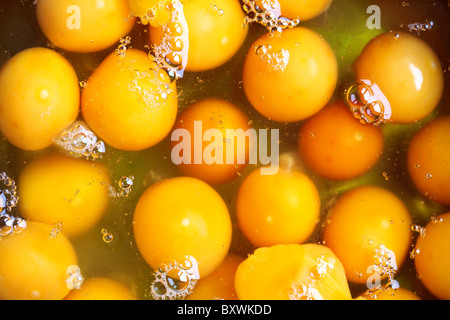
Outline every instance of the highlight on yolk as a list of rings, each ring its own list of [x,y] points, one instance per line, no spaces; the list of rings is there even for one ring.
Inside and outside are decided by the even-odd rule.
[[[298,18],[302,21],[310,20],[320,15],[328,9],[332,5],[332,0],[305,0],[301,1],[295,0],[278,0],[281,10],[282,15],[286,17],[291,19]]]
[[[60,0],[56,1],[50,0],[38,0],[36,6],[36,14],[39,25],[45,36],[54,44],[62,49],[74,52],[97,52],[108,48],[118,42],[120,38],[124,36],[130,32],[134,25],[135,20],[131,15],[130,9],[127,0]]]
[[[145,52],[135,49],[127,49],[124,56],[119,55],[114,52],[107,56],[88,79],[86,87],[82,91],[81,109],[84,119],[89,126],[104,142],[117,149],[129,151],[136,151],[145,149],[155,145],[164,139],[170,131],[176,119],[178,102],[175,82],[171,82],[166,72],[158,67],[155,62],[151,61]]]
[[[385,261],[386,269],[379,270],[378,274],[383,273],[380,279],[386,278],[391,272],[395,273],[401,266],[407,256],[411,240],[411,217],[404,203],[392,192],[376,186],[359,186],[346,192],[338,198],[329,210],[322,232],[322,238],[324,242],[337,256],[344,266],[348,281],[361,284],[377,277],[375,273],[378,269],[379,252],[384,251],[394,253]]]
[[[361,124],[352,114],[343,102],[337,101],[327,106],[304,122],[299,130],[298,146],[301,157],[309,167],[316,173],[323,177],[335,180],[343,180],[357,177],[370,170],[379,160],[384,148],[384,139],[383,134],[380,128],[375,126]]]
[[[52,225],[61,224],[63,233],[69,237],[76,237],[93,227],[103,216],[109,201],[107,188],[110,178],[107,169],[99,162],[94,163],[82,159],[78,159],[58,154],[48,154],[26,165],[19,176],[18,187],[20,201],[19,208],[24,217],[34,221],[38,221]]]
[[[3,67],[0,72],[0,131],[10,143],[21,149],[28,150],[38,150],[50,146],[54,137],[76,120],[79,112],[80,90],[77,75],[71,64],[60,54],[47,48],[33,47],[22,51],[13,56]]]
[[[450,212],[446,212],[435,217],[425,226],[425,231],[424,235],[420,235],[417,240],[415,247],[417,254],[415,257],[415,267],[419,278],[426,288],[439,299],[446,300],[450,300],[450,276],[448,272],[450,265],[450,241],[449,237],[450,231]]]
[[[282,244],[274,246],[259,248],[238,266],[235,277],[235,286],[237,294],[240,300],[344,300],[351,299],[351,295],[343,266],[334,253],[326,246],[315,244]]]
[[[383,94],[389,102],[392,114],[389,121],[393,123],[411,123],[422,119],[434,111],[440,100],[443,92],[444,84],[443,72],[438,58],[430,46],[423,40],[411,34],[399,32],[387,32],[376,37],[367,44],[354,64],[354,70],[356,81],[368,81],[378,86]]]
[[[200,278],[208,276],[220,265],[227,254],[231,243],[232,230],[231,221],[227,206],[221,197],[214,189],[204,182],[198,179],[189,177],[176,177],[163,180],[149,187],[141,196],[135,208],[133,224],[134,235],[137,246],[145,261],[153,268],[163,263],[168,263],[186,256],[192,256],[198,264]]]
[[[251,141],[244,136],[247,130],[251,128],[248,116],[238,107],[228,101],[208,98],[196,102],[183,111],[179,116],[174,127],[174,134],[176,129],[187,130],[191,141],[183,141],[188,137],[182,131],[184,137],[172,137],[173,151],[184,161],[178,165],[181,171],[185,174],[202,180],[213,185],[223,184],[238,176],[248,162]],[[216,141],[216,136],[207,138],[205,133],[212,130],[221,135],[220,141]],[[233,131],[233,136],[227,134],[227,130]],[[214,151],[208,152],[210,146],[214,146]],[[183,150],[178,152],[179,147]]]
[[[220,265],[208,276],[198,281],[195,286],[193,293],[187,296],[185,300],[237,300],[234,283],[236,271],[239,265],[246,258],[233,254],[228,254]]]
[[[256,169],[246,177],[239,189],[236,202],[236,212],[240,229],[250,242],[259,247],[279,244],[302,243],[306,241],[312,233],[319,220],[320,208],[320,199],[318,191],[314,183],[302,172],[288,171],[280,169],[276,175],[262,175],[260,169]]]
[[[68,295],[63,300],[137,300],[136,295],[132,292],[130,288],[118,281],[112,279],[100,277],[95,277],[93,278],[85,279],[82,284],[80,289],[72,289]]]
[[[3,237],[0,243],[0,254],[2,261],[0,264],[0,299],[5,300],[59,300],[64,298],[68,294],[70,290],[67,286],[65,277],[67,268],[78,263],[76,253],[71,243],[62,232],[55,237],[51,237],[52,227],[43,223],[32,221],[27,221],[27,226],[21,233]]]
[[[407,160],[407,165],[409,174],[414,184],[425,197],[446,205],[450,205],[450,116],[443,116],[429,123],[415,134],[408,147]]]
[[[337,83],[338,71],[336,58],[332,49],[322,37],[314,31],[301,27],[290,29],[284,29],[280,36],[271,36],[267,33],[258,38],[251,46],[245,59],[243,71],[243,85],[246,96],[253,107],[260,113],[271,120],[282,122],[296,122],[307,118],[314,114],[324,107],[333,95]]]

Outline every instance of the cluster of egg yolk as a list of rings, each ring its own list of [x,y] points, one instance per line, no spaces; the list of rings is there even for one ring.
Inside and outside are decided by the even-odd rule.
[[[378,186],[366,185],[353,188],[340,195],[330,206],[324,224],[320,224],[323,205],[319,188],[307,172],[332,181],[344,181],[362,176],[373,168],[383,155],[385,141],[381,127],[360,123],[342,100],[333,100],[338,84],[338,63],[333,49],[320,34],[302,26],[284,29],[278,36],[266,32],[250,44],[242,66],[242,90],[250,106],[267,120],[282,123],[300,122],[296,148],[304,164],[303,170],[281,168],[275,175],[263,175],[259,168],[226,163],[226,153],[222,164],[182,163],[179,167],[180,176],[162,180],[148,187],[140,196],[133,214],[133,232],[136,245],[145,262],[153,269],[168,261],[188,255],[195,257],[200,277],[195,290],[187,299],[352,299],[348,283],[365,284],[371,276],[370,267],[377,264],[373,252],[381,244],[390,250],[399,269],[411,248],[411,215],[407,207],[396,194]],[[197,72],[213,70],[226,64],[246,43],[249,26],[243,23],[245,14],[238,0],[127,0],[90,1],[86,0],[38,0],[36,7],[37,20],[43,34],[57,50],[39,47],[26,49],[12,57],[0,71],[0,132],[13,146],[26,151],[38,151],[50,147],[62,131],[81,118],[106,145],[122,151],[141,151],[159,144],[177,129],[184,129],[193,137],[196,133],[196,123],[202,123],[201,136],[210,128],[225,135],[228,129],[245,131],[253,128],[251,119],[239,104],[215,98],[205,98],[180,110],[176,83],[172,74],[160,68],[167,62],[178,71]],[[109,204],[107,189],[112,172],[102,164],[51,152],[27,164],[18,177],[20,212],[28,221],[23,232],[0,240],[0,299],[130,300],[138,297],[130,288],[113,279],[97,277],[85,280],[80,290],[70,290],[65,283],[66,268],[78,264],[77,255],[70,241],[91,229],[103,218]],[[369,42],[355,62],[353,72],[357,82],[376,84],[389,104],[391,117],[384,122],[396,124],[415,123],[435,112],[443,92],[444,79],[438,58],[426,42],[410,34],[386,32]],[[419,130],[408,145],[407,166],[412,182],[422,195],[443,205],[450,205],[450,117],[439,117]],[[448,273],[450,216],[447,212],[426,226],[426,233],[418,238],[416,245],[421,252],[416,258],[415,267],[422,282],[437,298],[448,299],[450,290]],[[267,9],[277,1],[282,17],[304,21],[318,17],[332,5],[332,1],[256,0],[256,5]],[[94,70],[81,91],[76,70],[58,50],[80,53],[110,52]],[[137,21],[147,25],[149,53],[137,48],[114,51],[117,41],[131,32]],[[230,252],[233,234],[237,228],[256,250],[246,257]],[[235,207],[232,211],[215,187],[234,181],[243,175],[235,196]],[[377,294],[375,299],[419,299],[414,293],[402,288],[392,292],[387,290]],[[205,145],[183,140],[190,159],[205,151]],[[235,163],[241,152],[247,163],[251,145],[246,143],[241,150],[234,143]],[[307,243],[320,226],[322,244]],[[361,90],[358,97],[364,105],[372,103]],[[57,236],[51,226],[57,222],[63,227]],[[217,142],[225,151],[230,141]],[[167,52],[163,62],[156,53]],[[374,295],[366,294],[359,299],[373,299]]]

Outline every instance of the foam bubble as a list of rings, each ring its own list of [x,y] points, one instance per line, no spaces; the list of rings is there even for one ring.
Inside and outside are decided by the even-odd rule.
[[[198,264],[195,258],[191,256],[186,256],[168,264],[164,263],[160,264],[153,272],[154,279],[150,286],[150,293],[153,299],[158,300],[174,300],[183,299],[187,296],[192,293],[195,286],[199,278]]]
[[[189,46],[188,27],[184,14],[182,3],[178,0],[173,0],[168,4],[166,6],[166,12],[169,16],[166,22],[160,26],[162,28],[163,34],[159,44],[152,44],[149,56],[162,69],[166,70],[172,80],[176,80],[183,77],[187,63]]]
[[[71,155],[78,156],[83,156],[87,158],[97,159],[102,157],[105,152],[105,145],[103,141],[98,140],[96,135],[90,130],[85,122],[81,121],[77,121],[62,132],[58,137],[54,139],[54,143],[61,148],[66,151]]]
[[[79,266],[75,265],[69,265],[66,270],[65,281],[67,286],[69,290],[76,289],[80,289],[82,284],[84,280],[84,278],[81,273]]]
[[[243,24],[244,28],[248,24],[254,22],[258,23],[267,28],[269,32],[269,36],[278,35],[286,28],[293,28],[300,23],[300,19],[294,19],[292,20],[281,16],[281,7],[279,1],[275,0],[243,0],[243,8],[246,15]]]
[[[130,175],[128,176],[124,176],[119,179],[118,184],[118,190],[113,186],[112,185],[108,185],[109,195],[112,199],[113,198],[127,197],[131,191],[134,183],[134,176]]]
[[[261,45],[259,46],[255,46],[255,52],[268,66],[271,71],[276,71],[280,72],[285,70],[288,64],[289,60],[289,51],[285,49],[282,49],[277,52],[274,52],[271,45]]]
[[[346,101],[355,118],[364,124],[371,124],[376,126],[386,122],[391,118],[391,107],[389,102],[377,84],[371,82],[371,81],[363,79],[346,90]]]

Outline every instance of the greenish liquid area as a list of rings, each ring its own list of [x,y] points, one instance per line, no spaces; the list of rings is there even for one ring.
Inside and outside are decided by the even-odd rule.
[[[133,238],[132,223],[135,204],[145,189],[161,179],[182,175],[171,161],[170,134],[165,140],[153,147],[140,152],[123,152],[107,146],[103,158],[95,161],[103,162],[109,167],[115,187],[122,176],[134,176],[133,189],[127,197],[112,199],[105,215],[96,227],[72,241],[78,253],[79,264],[84,277],[103,276],[114,278],[138,290],[140,299],[149,299],[148,290],[152,270],[141,257]],[[367,43],[376,35],[391,30],[406,31],[404,24],[428,19],[435,21],[435,29],[420,34],[437,52],[444,68],[448,68],[448,11],[447,1],[408,1],[411,5],[404,7],[401,1],[335,0],[329,10],[316,19],[299,24],[317,31],[327,40],[334,50],[339,64],[339,80],[334,99],[342,98],[344,89],[352,84],[352,63]],[[412,185],[405,167],[406,148],[413,134],[437,114],[449,114],[448,74],[446,74],[446,90],[440,104],[435,113],[420,122],[408,125],[383,125],[386,142],[383,159],[368,173],[355,179],[339,182],[326,180],[309,173],[320,190],[324,215],[327,203],[345,191],[362,184],[374,184],[394,191],[401,196],[413,216],[413,223],[424,224],[432,214],[444,212],[444,208],[422,197]],[[280,128],[280,153],[295,151],[297,132],[301,123],[286,124],[271,122],[261,116],[249,104],[242,89],[241,72],[245,56],[254,40],[267,30],[258,25],[251,23],[249,35],[239,52],[226,64],[214,70],[198,73],[185,73],[184,77],[177,81],[180,111],[199,99],[212,97],[229,100],[239,106],[247,113],[255,128]],[[0,6],[0,66],[18,51],[35,46],[48,46],[48,42],[39,30],[31,1],[1,1]],[[234,233],[230,251],[244,256],[255,250],[238,229],[235,213],[235,198],[240,182],[256,167],[249,164],[242,174],[231,182],[216,188],[228,205],[234,226]],[[18,150],[0,136],[0,171],[8,172],[16,180],[24,165],[45,153],[55,151],[56,147],[34,152]],[[117,47],[93,54],[77,54],[55,49],[60,52],[73,64],[81,81],[86,80],[98,64]],[[395,279],[403,286],[427,297],[428,293],[418,281],[413,271],[413,260],[407,259]],[[136,24],[130,35],[133,47],[147,51],[145,42],[148,36],[143,25]],[[366,26],[366,21],[370,15],[365,10],[373,3],[381,8],[381,29],[370,30]],[[109,243],[103,242],[101,231],[105,227],[115,238]],[[355,297],[364,290],[364,286],[350,284],[352,292]],[[309,242],[319,242],[320,221]]]

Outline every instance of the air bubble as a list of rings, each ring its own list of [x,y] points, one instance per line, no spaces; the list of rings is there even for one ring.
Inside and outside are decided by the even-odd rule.
[[[323,300],[323,298],[317,289],[315,288],[310,284],[299,284],[299,285],[291,287],[288,293],[290,301],[291,300]]]
[[[72,265],[68,267],[67,268],[66,270],[65,281],[68,289],[72,290],[73,289],[80,289],[82,284],[85,278],[81,275],[81,271],[78,265]]]
[[[122,38],[119,40],[119,44],[120,43],[118,47],[115,51],[118,57],[125,57],[126,55],[127,47],[130,43],[131,45],[131,37],[129,36],[124,37],[126,38]]]
[[[379,244],[376,248],[373,249],[374,259],[374,263],[371,267],[372,270],[377,273],[381,277],[387,274],[388,283],[396,283],[396,280],[394,278],[397,272],[397,266],[395,254],[393,251],[387,248],[383,244]],[[373,288],[368,287],[368,293],[372,296],[376,295],[381,290],[385,290],[378,286]]]
[[[17,188],[14,180],[8,176],[5,172],[0,172],[0,213],[2,213],[4,209],[8,212],[11,212],[13,208],[17,206],[19,199],[17,195]]]
[[[353,85],[346,90],[345,95],[346,101],[355,118],[364,124],[371,124],[376,126],[389,121],[391,117],[391,108],[389,102],[376,83],[372,83],[368,80],[361,80],[361,81]]]
[[[158,300],[172,300],[183,299],[190,294],[191,294],[199,278],[198,265],[194,257],[190,256],[186,256],[169,264],[162,264],[154,270],[153,275],[155,280],[150,284],[150,293],[153,299]]]
[[[113,234],[109,232],[108,231],[106,228],[102,228],[101,230],[102,236],[102,240],[106,243],[111,243],[113,239]]]
[[[77,121],[66,129],[56,138],[55,137],[54,143],[61,148],[66,151],[71,155],[78,157],[82,157],[83,156],[87,158],[97,159],[102,157],[105,152],[105,145],[103,141],[97,140],[97,136],[90,130],[85,122],[81,121]]]
[[[160,73],[165,72],[157,67],[155,68],[151,68],[143,72],[135,71],[135,77],[128,85],[128,89],[132,92],[138,94],[145,104],[150,107],[154,108],[160,106],[160,103],[164,102],[169,96],[173,91],[169,84],[166,80],[167,74]],[[143,88],[139,85],[142,80],[147,80],[155,83],[154,89],[150,90]]]
[[[63,225],[61,221],[57,221],[59,222],[55,223],[51,231],[50,232],[49,239],[54,239],[61,231],[63,227]]]
[[[412,224],[414,225],[411,225],[411,231],[418,233],[419,233],[420,236],[425,236],[426,230],[426,228],[416,224]]]
[[[255,52],[268,66],[270,70],[275,71],[281,72],[285,70],[289,62],[289,51],[285,49],[282,49],[277,52],[273,52],[271,45],[261,45],[259,46],[255,46]]]
[[[288,28],[292,28],[296,26],[300,23],[300,19],[294,19],[292,20],[281,16],[281,9],[279,1],[275,0],[243,0],[243,4],[242,7],[246,15],[244,19],[243,26],[244,27],[250,23],[255,22],[260,24],[264,26],[269,32],[269,36],[279,35],[284,29]]]
[[[168,12],[165,12],[170,16],[165,23],[160,26],[162,28],[163,34],[158,45],[152,45],[149,57],[155,62],[156,62],[159,68],[166,70],[168,75],[173,81],[183,77],[187,62],[188,56],[189,41],[188,34],[188,28],[186,20],[184,16],[182,3],[178,0],[172,0],[169,4],[170,7]]]
[[[423,32],[429,31],[433,28],[435,24],[434,21],[424,20],[426,21],[422,23],[418,22],[415,22],[407,25],[408,28],[410,32],[416,32],[417,35],[420,35],[421,32]]]
[[[109,195],[112,199],[113,198],[127,197],[131,191],[133,187],[134,181],[134,176],[130,175],[128,176],[124,176],[120,178],[118,182],[118,186],[119,190],[116,190],[114,186],[110,185],[108,185]]]

